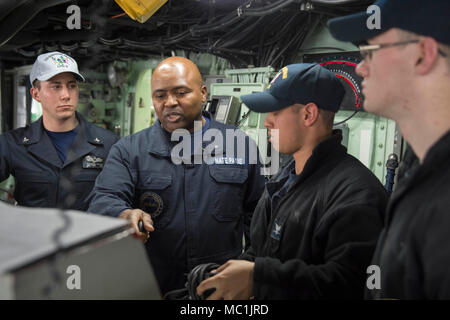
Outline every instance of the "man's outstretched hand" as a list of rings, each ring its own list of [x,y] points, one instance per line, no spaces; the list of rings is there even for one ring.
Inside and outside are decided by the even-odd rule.
[[[254,262],[243,260],[230,260],[215,270],[210,271],[217,274],[201,282],[197,288],[197,293],[200,297],[207,289],[215,288],[215,291],[207,297],[207,300],[218,300],[222,299],[227,300],[247,300],[252,296],[253,286],[253,280]]]
[[[144,243],[148,240],[149,236],[149,232],[154,232],[153,222],[149,214],[140,209],[127,209],[122,212],[119,216],[119,218],[127,219],[135,230],[135,233],[139,239],[141,239]],[[138,224],[140,220],[142,220],[144,228],[147,232],[140,232]]]

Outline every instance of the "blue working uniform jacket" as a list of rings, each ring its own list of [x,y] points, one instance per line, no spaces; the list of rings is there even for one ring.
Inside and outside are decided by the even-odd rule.
[[[77,134],[72,145],[68,151],[65,163],[61,161],[51,140],[44,129],[42,117],[31,124],[5,133],[0,136],[0,181],[5,180],[11,174],[15,179],[14,197],[20,206],[37,207],[56,207],[86,211],[88,207],[87,197],[94,186],[95,180],[102,167],[112,145],[118,140],[118,136],[85,120],[78,112],[76,115],[79,123],[76,129]],[[74,197],[67,197],[70,193]]]
[[[232,258],[239,256],[242,252],[244,232],[248,237],[252,213],[263,191],[265,180],[261,173],[259,164],[249,164],[248,143],[255,143],[246,135],[246,158],[227,159],[219,145],[214,154],[214,164],[174,164],[171,159],[171,151],[176,142],[171,142],[169,133],[162,128],[160,122],[156,121],[154,125],[135,134],[121,139],[112,149],[102,172],[98,177],[92,195],[89,212],[113,216],[117,216],[126,209],[140,208],[152,215],[155,228],[146,244],[148,254],[163,293],[184,287],[187,272],[197,265],[210,262],[223,263]],[[225,130],[235,128],[210,119],[210,129],[218,129],[224,136],[222,147],[226,145]],[[212,142],[203,142],[203,149]]]

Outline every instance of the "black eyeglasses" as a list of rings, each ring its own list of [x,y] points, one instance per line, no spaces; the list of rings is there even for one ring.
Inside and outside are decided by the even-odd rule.
[[[359,48],[363,60],[369,60],[372,58],[372,54],[374,51],[386,48],[414,43],[417,43],[421,40],[408,40],[410,41],[405,41],[393,43],[381,44],[361,45]],[[448,56],[439,48],[438,49],[438,53],[444,57]]]

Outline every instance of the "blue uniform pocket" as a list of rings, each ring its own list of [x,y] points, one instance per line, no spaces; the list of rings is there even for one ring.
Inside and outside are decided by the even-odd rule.
[[[25,172],[16,172],[15,177],[15,198],[19,205],[31,207],[55,207],[54,203],[49,198],[49,194],[56,194],[56,182],[50,179],[48,172],[37,172],[27,171]]]
[[[151,215],[153,221],[156,229],[159,230],[165,228],[170,221],[170,211],[173,204],[172,202],[174,198],[173,191],[171,190],[172,180],[172,176],[158,172],[148,171],[138,171],[138,181],[136,193],[136,197],[137,207]]]
[[[76,201],[71,207],[76,210],[86,211],[88,207],[87,199],[93,188],[95,183],[96,178],[101,171],[97,169],[81,169],[80,174],[74,177],[74,181],[72,193],[74,193],[76,197]]]
[[[219,221],[234,221],[240,218],[243,213],[243,204],[246,185],[245,184],[248,178],[248,174],[247,167],[243,166],[241,167],[237,167],[229,165],[212,165],[208,167],[210,175],[213,181],[214,193],[214,205],[213,216]]]

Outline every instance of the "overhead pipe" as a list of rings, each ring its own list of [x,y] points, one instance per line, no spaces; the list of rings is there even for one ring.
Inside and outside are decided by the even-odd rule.
[[[26,26],[29,21],[40,12],[50,7],[67,3],[72,2],[72,0],[28,0],[23,2],[20,6],[15,9],[14,14],[11,13],[5,17],[0,22],[0,30],[3,30],[0,34],[0,48],[4,45],[13,37]]]

